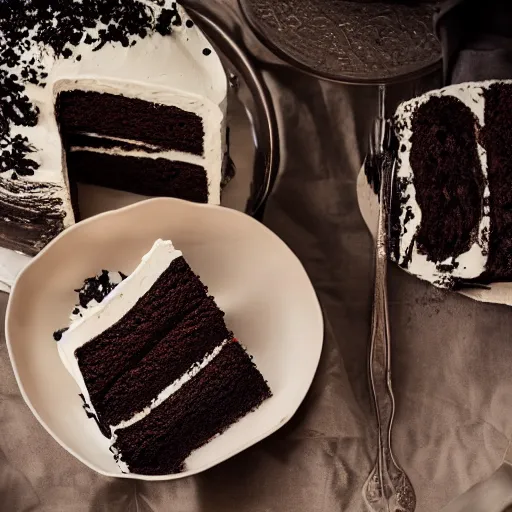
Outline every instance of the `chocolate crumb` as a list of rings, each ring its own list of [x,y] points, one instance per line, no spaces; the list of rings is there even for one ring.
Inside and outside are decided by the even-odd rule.
[[[62,338],[63,333],[67,331],[69,329],[67,328],[63,328],[58,330],[53,333],[53,337],[55,341],[59,342]]]

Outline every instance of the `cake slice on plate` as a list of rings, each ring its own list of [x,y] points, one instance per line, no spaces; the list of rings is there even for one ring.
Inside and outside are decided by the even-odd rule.
[[[88,414],[95,418],[103,434],[111,440],[111,448],[123,472],[158,475],[182,471],[188,455],[261,404],[272,392],[247,353],[226,326],[223,313],[200,280],[170,241],[158,240],[133,273],[119,284],[97,306],[82,310],[83,317],[73,322],[59,343],[59,352],[64,364],[80,386]]]
[[[405,270],[440,287],[477,286],[487,283],[512,280],[512,110],[512,80],[458,84],[430,92],[400,104],[393,119],[395,139],[396,165],[392,214],[392,237],[391,257]]]

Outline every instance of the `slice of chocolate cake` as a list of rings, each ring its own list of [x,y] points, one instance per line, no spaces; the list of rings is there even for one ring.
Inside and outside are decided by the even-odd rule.
[[[396,172],[393,198],[391,256],[403,269],[440,287],[473,287],[495,282],[512,280],[512,80],[460,84],[429,92],[400,105],[393,120],[395,134]]]
[[[405,270],[440,287],[451,287],[489,279],[491,275],[488,271],[489,238],[498,235],[489,210],[489,188],[487,154],[480,135],[484,122],[484,92],[489,84],[461,84],[430,92],[399,105],[393,121],[396,139],[396,168],[392,217],[393,235],[391,256]]]
[[[80,386],[88,414],[95,418],[103,434],[111,440],[111,447],[122,470],[144,474],[165,474],[182,470],[189,454],[259,405],[271,395],[270,389],[249,356],[226,327],[223,313],[183,257],[170,243],[159,240],[132,274],[118,285],[95,307],[82,312],[83,317],[72,324],[59,341],[59,352],[65,365]]]

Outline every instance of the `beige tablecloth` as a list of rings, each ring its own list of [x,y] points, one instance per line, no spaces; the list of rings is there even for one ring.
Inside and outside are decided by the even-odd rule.
[[[194,512],[363,512],[361,489],[375,457],[375,425],[366,374],[372,288],[372,242],[357,208],[355,180],[365,151],[369,124],[377,106],[375,88],[328,84],[283,67],[246,32],[247,44],[260,60],[280,116],[284,157],[282,173],[267,207],[265,221],[299,256],[313,281],[324,310],[326,328],[324,348],[318,372],[308,396],[292,421],[271,437],[230,460],[202,474],[177,481],[153,483],[106,478],[93,472],[69,455],[44,431],[22,400],[15,381],[4,342],[0,343],[0,512],[147,512],[151,511]],[[442,292],[392,267],[390,273],[390,310],[392,326],[394,378],[397,400],[397,414],[394,441],[397,454],[417,490],[418,511],[436,511],[477,482],[487,477],[502,464],[512,434],[512,308],[475,303],[455,294]],[[233,0],[218,0],[217,7],[227,25],[239,22]],[[410,94],[410,89],[394,87],[390,92],[398,97]],[[0,311],[4,312],[8,296],[0,295]]]

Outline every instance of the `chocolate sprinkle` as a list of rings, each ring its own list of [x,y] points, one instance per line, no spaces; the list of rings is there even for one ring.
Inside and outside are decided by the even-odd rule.
[[[94,299],[99,303],[104,299],[106,295],[112,291],[119,283],[111,282],[108,270],[103,270],[100,275],[85,280],[83,286],[79,289],[74,291],[78,293],[80,306],[83,308],[87,308],[88,304]],[[62,334],[69,328],[67,327],[55,331],[53,335],[55,341],[60,341]],[[75,315],[80,315],[80,310],[78,306],[73,309],[72,314]],[[126,279],[127,276],[121,272],[118,272],[122,280]]]
[[[116,287],[118,283],[114,283],[110,279],[108,270],[102,270],[102,274],[91,278],[87,278],[81,288],[74,290],[78,293],[79,299],[79,303],[82,308],[87,308],[88,304],[93,300],[99,303]],[[123,281],[127,276],[121,272],[119,273]]]
[[[62,334],[68,330],[68,328],[63,328],[54,332],[53,335],[54,340],[58,342],[59,341],[62,339]]]

